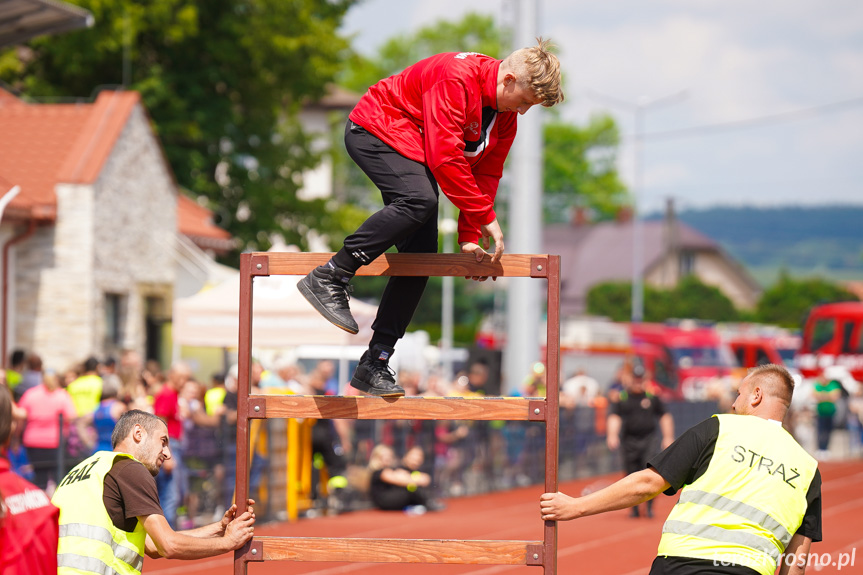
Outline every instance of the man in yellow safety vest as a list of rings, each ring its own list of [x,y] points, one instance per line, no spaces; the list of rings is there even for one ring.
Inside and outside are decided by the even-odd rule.
[[[704,573],[773,575],[780,564],[780,575],[804,573],[811,543],[821,540],[821,480],[816,461],[781,427],[792,398],[794,380],[784,367],[768,364],[751,369],[741,384],[731,414],[714,416],[689,429],[665,450],[648,461],[646,469],[631,474],[608,487],[581,498],[574,498],[559,492],[542,494],[540,501],[541,517],[548,521],[569,520],[637,505],[664,493],[672,496],[680,489],[680,497],[664,524],[657,556],[650,571],[652,575],[670,573],[681,575]]]
[[[58,574],[113,573],[120,575],[140,575],[143,567],[144,556],[183,559],[196,559],[212,556],[240,548],[253,536],[254,513],[251,499],[247,511],[236,518],[236,505],[232,506],[220,521],[207,526],[180,532],[174,531],[169,525],[160,507],[155,479],[163,463],[171,457],[167,427],[164,421],[155,415],[138,410],[130,410],[118,420],[112,435],[113,451],[100,451],[78,465],[63,478],[51,501],[60,509],[58,557]]]

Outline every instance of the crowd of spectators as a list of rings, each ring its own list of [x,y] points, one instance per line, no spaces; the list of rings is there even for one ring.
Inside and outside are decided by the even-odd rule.
[[[16,472],[50,494],[67,471],[97,451],[112,450],[111,436],[115,423],[127,409],[142,409],[162,417],[168,424],[173,458],[167,461],[157,479],[160,498],[167,519],[174,529],[207,521],[230,506],[233,495],[233,460],[235,456],[236,388],[227,390],[224,376],[216,375],[206,384],[198,381],[185,363],[177,363],[165,372],[156,362],[142,362],[138,353],[129,351],[122,354],[119,363],[113,358],[99,359],[92,357],[61,373],[43,368],[40,356],[17,350],[11,355],[8,369],[1,373],[15,400],[14,417],[20,421],[19,431],[11,437],[8,453],[11,464]],[[201,494],[206,494],[208,507],[202,506]]]
[[[237,367],[201,382],[186,364],[178,362],[165,371],[155,362],[143,362],[135,351],[124,352],[118,360],[90,358],[63,373],[44,368],[38,354],[12,353],[4,380],[16,399],[15,416],[22,422],[11,439],[8,455],[12,468],[50,494],[65,472],[97,450],[111,450],[110,439],[114,424],[126,409],[143,409],[166,419],[173,455],[156,478],[166,519],[179,530],[210,522],[230,506],[234,492],[236,448]],[[326,469],[327,483],[314,482],[312,497],[318,507],[338,512],[373,501],[371,490],[375,450],[387,449],[393,464],[412,453],[421,455],[417,470],[432,479],[424,494],[435,499],[538,483],[544,478],[544,425],[535,422],[400,420],[322,420],[311,427],[315,470]],[[563,378],[560,389],[560,477],[582,476],[615,470],[619,463],[606,446],[606,427],[609,413],[632,377],[632,364],[624,364],[612,382],[598,382],[581,368]],[[307,368],[288,358],[278,358],[266,366],[253,360],[251,374],[252,393],[331,395],[357,393],[338,379],[334,362],[325,359]],[[474,361],[449,380],[435,373],[424,374],[403,366],[397,377],[409,396],[475,397],[500,393],[500,381],[492,381],[493,371],[484,361]],[[819,447],[825,445],[828,412],[832,413],[830,431],[846,421],[859,450],[863,391],[858,386],[843,394],[844,386],[822,382],[811,391],[812,428],[820,421]],[[512,394],[527,397],[543,397],[546,392],[546,372],[540,363]],[[251,497],[266,480],[270,471],[268,451],[253,449],[250,477]],[[716,396],[720,412],[729,398]],[[800,414],[791,423],[801,423]]]

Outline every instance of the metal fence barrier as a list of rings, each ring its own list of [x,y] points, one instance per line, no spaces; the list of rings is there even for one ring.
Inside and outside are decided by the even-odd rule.
[[[400,456],[416,444],[422,448],[426,457],[423,470],[434,477],[433,492],[441,498],[480,494],[542,483],[544,479],[544,426],[537,422],[514,421],[352,420],[351,446],[346,449],[339,445],[333,428],[321,435],[333,437],[333,453],[342,459],[350,485],[350,509],[359,509],[371,506],[367,493],[369,453],[376,444],[388,444]],[[320,456],[316,457],[312,445],[312,431],[317,425],[325,429],[333,425],[331,420],[257,419],[252,433],[251,496],[259,502],[256,508],[261,521],[292,520],[302,515],[333,511],[327,496],[326,480],[329,471]],[[621,468],[619,454],[607,450],[605,429],[606,410],[583,406],[560,410],[559,478],[563,481],[618,472]],[[199,508],[189,514],[208,520],[230,501],[234,488],[235,432],[223,419],[221,427],[216,432],[219,465],[186,468],[187,492],[194,496]],[[666,402],[666,409],[674,416],[676,435],[717,412],[717,402]],[[78,438],[65,429],[60,415],[61,437],[54,472],[57,484],[67,472],[90,454],[81,452]],[[195,458],[195,445],[185,447],[185,458]]]

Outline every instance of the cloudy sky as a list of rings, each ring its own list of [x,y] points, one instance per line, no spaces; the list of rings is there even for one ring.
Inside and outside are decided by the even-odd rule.
[[[633,171],[634,108],[612,104],[609,98],[622,102],[645,103],[644,185],[639,194],[639,205],[647,211],[659,208],[671,196],[680,208],[714,205],[766,205],[844,203],[863,204],[863,3],[858,0],[610,0],[539,0],[538,33],[557,43],[567,80],[567,101],[561,110],[565,118],[579,123],[594,113],[609,112],[617,118],[625,137],[620,166],[624,178],[631,183]],[[349,12],[343,31],[355,35],[354,46],[367,55],[391,35],[410,32],[441,19],[457,20],[468,11],[488,13],[506,25],[512,22],[517,0],[365,0]],[[685,95],[666,105],[650,107],[650,102],[685,91]]]

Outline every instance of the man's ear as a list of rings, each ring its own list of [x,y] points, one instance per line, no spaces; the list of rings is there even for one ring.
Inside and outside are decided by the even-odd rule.
[[[750,405],[754,407],[758,406],[762,402],[764,395],[762,388],[759,386],[755,386],[752,391],[750,398]]]
[[[139,424],[135,424],[133,428],[132,436],[134,440],[138,443],[142,442],[146,433],[143,427]]]
[[[504,77],[504,86],[508,87],[508,86],[517,81],[516,77],[511,73],[507,73]]]

